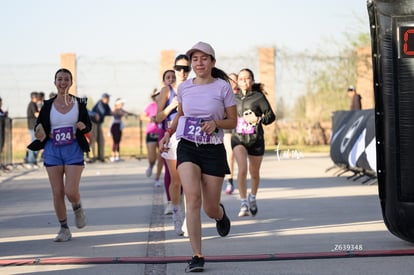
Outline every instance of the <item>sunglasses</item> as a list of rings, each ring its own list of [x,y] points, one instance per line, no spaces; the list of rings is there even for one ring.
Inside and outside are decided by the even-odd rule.
[[[185,73],[190,72],[190,66],[176,65],[174,66],[174,70],[179,71],[184,70]]]

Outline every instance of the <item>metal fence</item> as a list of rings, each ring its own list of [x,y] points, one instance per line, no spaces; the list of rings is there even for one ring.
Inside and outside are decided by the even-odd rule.
[[[30,135],[27,126],[27,118],[23,117],[10,118],[0,117],[0,141],[1,147],[0,164],[2,169],[10,169],[10,166],[20,165],[25,163],[25,159],[27,152],[27,146],[30,142]],[[147,152],[145,142],[145,130],[146,122],[145,122],[139,118],[129,118],[124,119],[125,125],[123,132],[121,143],[121,157],[142,159],[146,157]],[[112,138],[110,134],[110,127],[111,119],[107,118],[103,125],[105,145],[105,158],[109,158],[111,154],[112,144]],[[97,150],[92,148],[91,147],[91,152],[85,155],[87,160],[91,160],[93,156],[92,152]],[[41,159],[41,152],[38,157],[39,162]]]
[[[0,164],[2,169],[6,167],[8,165],[12,163],[12,119],[11,119],[7,117],[0,117]]]

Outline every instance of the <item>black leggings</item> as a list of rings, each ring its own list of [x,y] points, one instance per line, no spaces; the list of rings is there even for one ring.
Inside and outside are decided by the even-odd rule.
[[[121,126],[121,124],[119,123],[113,123],[111,127],[111,133],[113,140],[112,151],[115,152],[119,152],[120,150],[120,143],[122,135]]]

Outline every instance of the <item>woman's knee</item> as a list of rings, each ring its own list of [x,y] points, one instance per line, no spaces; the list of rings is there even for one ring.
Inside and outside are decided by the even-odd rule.
[[[249,169],[250,176],[252,179],[253,180],[259,180],[260,178],[260,167],[259,169],[253,168],[255,169]]]
[[[73,188],[65,188],[65,194],[69,201],[72,202],[78,202],[80,197],[79,190],[77,188],[71,187]]]
[[[213,205],[210,203],[206,203],[208,204],[204,204],[203,209],[204,207],[204,211],[209,218],[217,218],[217,214],[219,211],[219,206],[217,205]]]
[[[64,200],[65,195],[65,191],[62,189],[58,189],[60,190],[53,190],[53,197],[55,201]]]
[[[195,196],[187,196],[186,194],[185,198],[186,202],[186,211],[191,209],[194,210],[199,210],[201,209],[201,205],[202,201],[201,202],[201,197]]]
[[[240,167],[238,167],[238,176],[243,177],[241,178],[245,178],[247,177],[247,173],[248,173],[247,167],[244,169]]]

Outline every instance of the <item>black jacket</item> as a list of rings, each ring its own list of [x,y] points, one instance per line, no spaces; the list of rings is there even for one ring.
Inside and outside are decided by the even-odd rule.
[[[262,124],[266,125],[270,124],[275,121],[276,117],[266,97],[262,92],[254,91],[248,91],[244,97],[242,91],[235,95],[237,105],[237,116],[242,118],[245,111],[253,111],[256,116],[260,118],[259,122],[256,125],[254,134],[241,134],[233,130],[232,138],[237,139],[244,144],[249,145],[254,144],[257,140],[264,139],[264,133],[263,129]]]
[[[70,97],[77,99],[79,110],[78,120],[84,123],[86,127],[83,131],[77,129],[75,135],[79,145],[84,152],[90,152],[89,144],[85,136],[91,129],[91,123],[86,106],[86,98],[80,98],[73,96]],[[47,135],[51,132],[50,116],[50,112],[52,107],[53,102],[56,97],[55,97],[48,100],[44,101],[44,105],[42,107],[37,120],[35,128],[41,123]],[[35,140],[30,144],[26,147],[31,150],[36,151],[43,149],[48,138],[43,141]]]
[[[105,116],[109,116],[113,114],[109,105],[102,102],[102,99],[98,101],[92,109],[92,112],[99,115],[99,120],[96,121],[96,120],[93,115],[93,122],[98,123],[103,123],[105,118]]]

